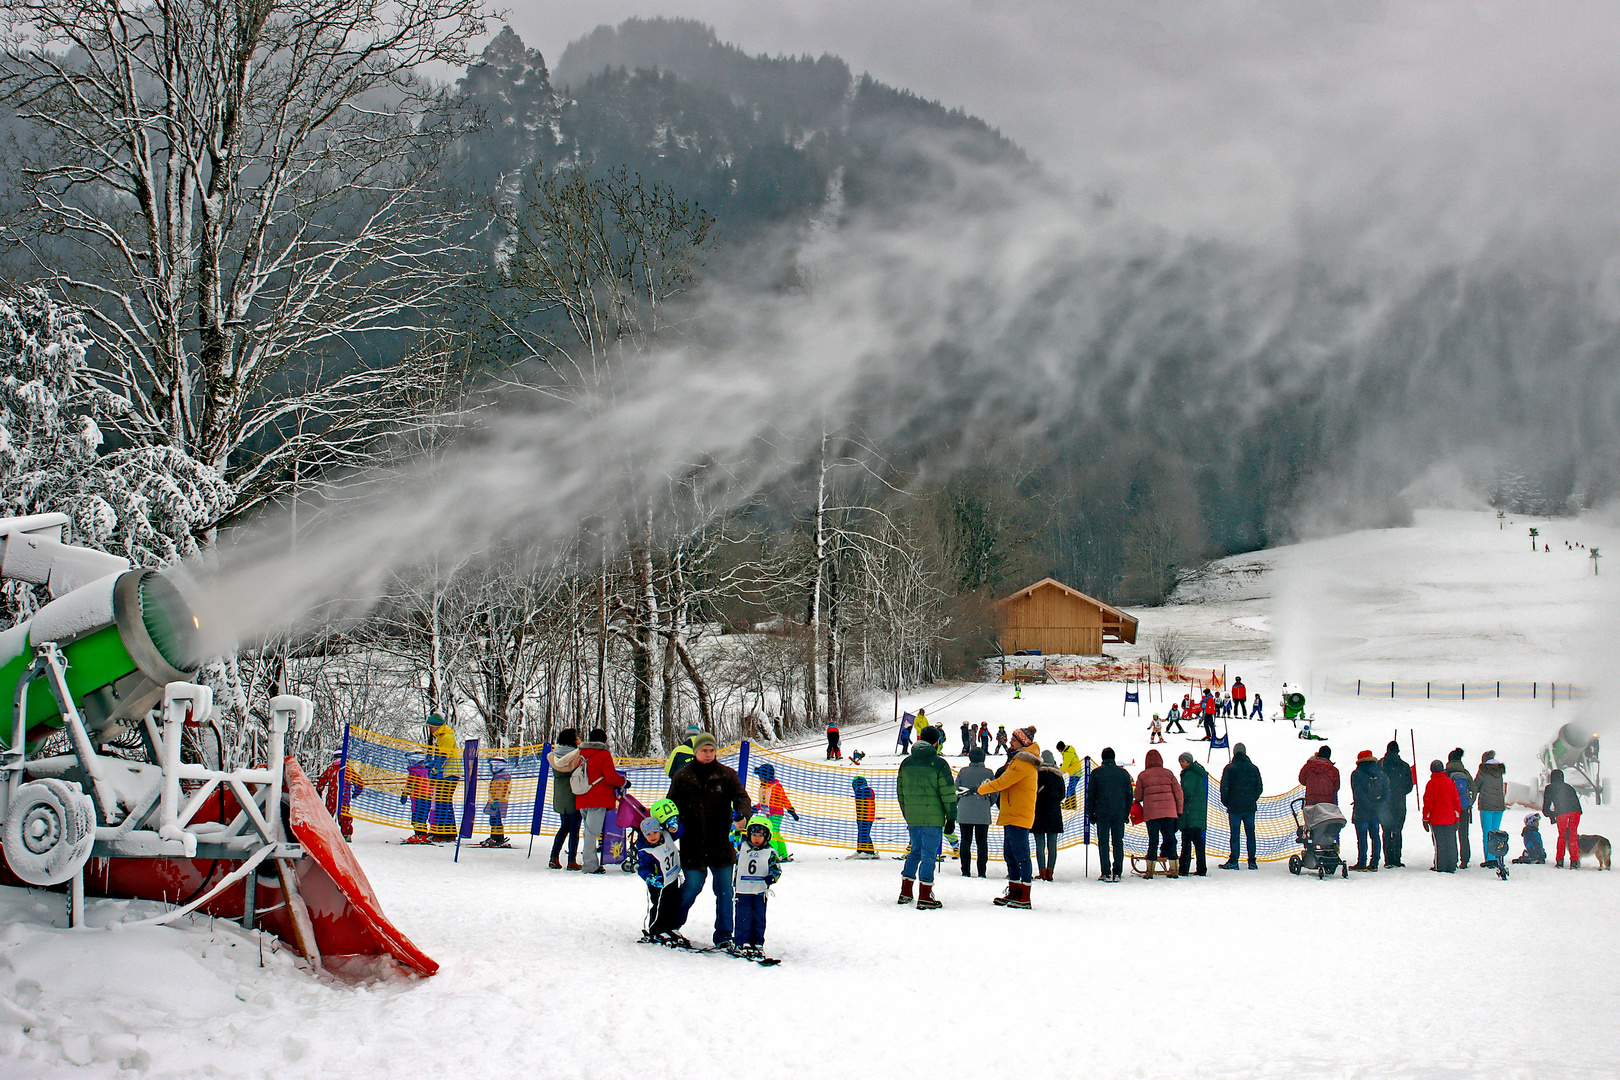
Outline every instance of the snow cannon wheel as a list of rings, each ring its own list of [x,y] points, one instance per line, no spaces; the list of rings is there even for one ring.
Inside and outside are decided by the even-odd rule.
[[[1297,876],[1301,874],[1302,868],[1302,861],[1298,855],[1290,856],[1288,866],[1290,873]]]
[[[95,839],[95,814],[93,801],[76,785],[56,779],[42,779],[20,785],[11,800],[0,837],[6,862],[19,878],[31,885],[48,886],[64,883],[74,877],[88,861]]]

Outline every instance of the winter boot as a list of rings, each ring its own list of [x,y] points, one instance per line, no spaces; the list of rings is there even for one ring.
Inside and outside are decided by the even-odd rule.
[[[942,903],[933,896],[933,887],[931,883],[921,883],[919,887],[919,893],[916,904],[917,910],[930,910],[942,908]]]
[[[1017,891],[1019,887],[1018,883],[1009,881],[1006,892],[1001,896],[994,898],[993,904],[997,906],[1007,906],[1013,903],[1017,895]]]
[[[1013,886],[1014,896],[1006,906],[1013,909],[1026,910],[1031,910],[1030,892],[1031,888],[1031,883],[1018,883]]]
[[[1555,865],[1556,868],[1564,868],[1564,860],[1560,858],[1556,860]]]
[[[566,867],[566,871],[582,871],[582,864],[571,860]]]
[[[906,905],[913,903],[913,895],[914,879],[903,878],[900,894],[897,901],[898,905]]]
[[[1146,869],[1142,876],[1146,879],[1150,880],[1155,876],[1156,868],[1156,861],[1150,857],[1146,861]]]
[[[562,864],[558,858],[553,858],[549,860],[548,867],[550,869],[562,869]]]
[[[1235,859],[1230,859],[1227,861],[1218,865],[1216,868],[1226,870],[1234,870],[1240,868],[1239,864]]]
[[[432,837],[425,833],[418,832],[402,841],[406,844],[431,844],[433,841]]]

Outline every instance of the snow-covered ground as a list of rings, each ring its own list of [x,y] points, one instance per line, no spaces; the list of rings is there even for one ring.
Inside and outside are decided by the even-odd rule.
[[[802,847],[771,900],[768,950],[785,961],[778,969],[635,944],[645,893],[632,877],[564,874],[518,852],[400,847],[388,830],[361,826],[358,852],[392,919],[444,966],[433,979],[355,988],[312,980],[278,952],[261,962],[257,942],[224,925],[69,932],[59,895],[0,889],[0,1076],[348,1077],[465,1075],[605,1078],[780,1073],[791,1076],[1059,1076],[1615,1077],[1620,1071],[1608,1036],[1620,1011],[1620,931],[1613,916],[1618,879],[1595,868],[1516,867],[1506,883],[1476,867],[1450,878],[1427,873],[1426,837],[1412,816],[1406,869],[1323,882],[1291,877],[1282,865],[1174,881],[1096,883],[1079,848],[1062,851],[1055,884],[1036,884],[1032,913],[993,908],[998,878],[965,880],[947,865],[938,913],[896,907],[897,863],[843,861],[843,853]],[[1142,611],[1144,644],[1163,628],[1181,626],[1197,643],[1195,663],[1222,664],[1274,701],[1279,678],[1316,676],[1603,681],[1599,649],[1616,606],[1581,555],[1563,552],[1561,526],[1538,523],[1556,550],[1532,557],[1525,536],[1498,530],[1488,515],[1429,514],[1413,529],[1362,533],[1266,554],[1248,597]],[[1455,746],[1499,752],[1513,781],[1533,782],[1536,750],[1565,719],[1600,719],[1601,702],[1393,701],[1316,696],[1309,703],[1345,772],[1359,749],[1381,751],[1393,732],[1425,762]],[[1037,727],[1043,747],[1063,738],[1095,756],[1104,744],[1139,762],[1148,747],[1144,717],[1122,716],[1118,685],[1009,686],[961,683],[910,696],[953,735],[962,721]],[[1233,721],[1275,793],[1291,786],[1310,745],[1285,722]],[[890,723],[846,735],[875,764],[893,764]],[[1581,831],[1620,838],[1620,812],[1590,806]],[[1602,546],[1614,530],[1584,521],[1570,535]],[[687,929],[700,937],[713,913],[705,897]],[[130,906],[101,902],[96,922],[118,919]],[[1306,646],[1289,637],[1304,620],[1315,628]],[[1167,751],[1204,751],[1171,735]]]

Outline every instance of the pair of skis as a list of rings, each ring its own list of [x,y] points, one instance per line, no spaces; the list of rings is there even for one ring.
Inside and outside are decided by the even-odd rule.
[[[680,951],[704,954],[724,955],[749,961],[764,967],[776,966],[781,963],[781,959],[762,955],[754,956],[720,946],[700,946],[675,940],[661,940],[644,935],[638,942],[644,944],[654,944]]]

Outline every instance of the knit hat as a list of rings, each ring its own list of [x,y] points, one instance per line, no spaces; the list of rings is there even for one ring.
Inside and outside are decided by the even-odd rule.
[[[1432,761],[1430,767],[1431,773],[1438,773],[1446,771],[1443,763],[1437,759]]]
[[[1029,746],[1032,740],[1030,728],[1021,728],[1014,731],[1009,739],[1009,748],[1015,752]]]
[[[1116,755],[1113,747],[1105,747],[1101,752],[1101,759],[1105,762],[1114,762]]]
[[[1244,743],[1240,742],[1234,745],[1233,749],[1235,754],[1239,754],[1246,755],[1246,747]]]
[[[715,738],[712,734],[705,732],[701,732],[692,738],[692,746],[694,750],[706,746],[716,746],[717,742]]]
[[[1182,752],[1178,757],[1178,761],[1183,764],[1190,764],[1194,762],[1194,758],[1190,753]]]
[[[1317,756],[1327,760],[1331,760],[1331,755],[1330,746],[1325,745],[1317,751]]]
[[[1041,758],[1043,764],[1050,765],[1056,765],[1056,761],[1051,751],[1042,751]]]
[[[970,762],[974,764],[982,765],[985,760],[985,753],[982,748],[975,747],[970,750],[969,754]]]
[[[648,816],[641,822],[639,827],[644,837],[650,837],[651,832],[662,832],[662,825],[653,816]]]
[[[431,713],[428,719],[428,723],[430,727],[446,726],[446,721],[443,716],[437,713]]]
[[[1398,754],[1400,747],[1399,747],[1398,741],[1393,740],[1387,744],[1386,752]]]
[[[1369,762],[1375,760],[1374,754],[1369,750],[1363,750],[1357,754],[1357,762]]]
[[[943,731],[939,728],[932,725],[927,725],[922,731],[919,737],[922,742],[937,746],[943,741],[944,735]]]
[[[1454,748],[1448,756],[1448,761],[1454,760],[1459,761],[1464,757],[1464,750],[1461,748]]]

